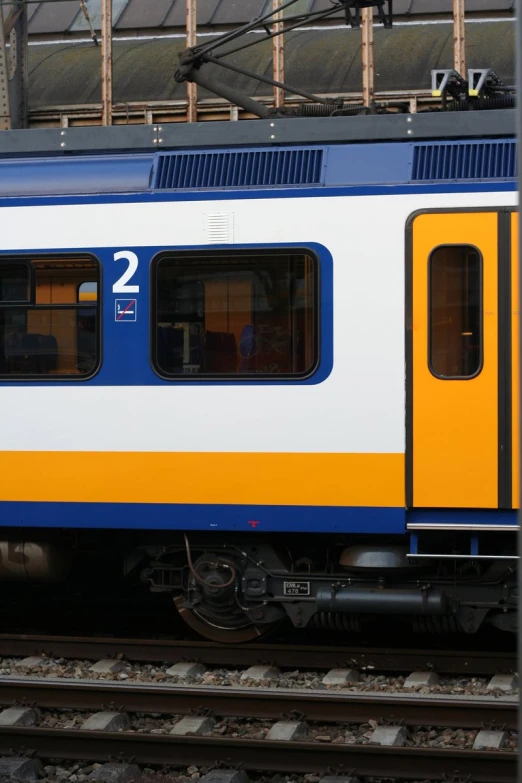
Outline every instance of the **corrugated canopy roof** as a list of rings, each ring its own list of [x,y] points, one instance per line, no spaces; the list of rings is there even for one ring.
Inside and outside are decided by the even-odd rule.
[[[333,95],[361,91],[361,33],[343,27],[296,32],[288,36],[285,53],[287,82],[315,93]],[[378,28],[375,34],[375,85],[378,90],[430,90],[432,69],[453,67],[453,28],[451,24],[400,25],[389,31]],[[36,44],[29,47],[30,85],[30,109],[56,105],[89,104],[100,100],[100,50],[91,43],[62,42],[49,44]],[[114,103],[166,101],[186,98],[186,87],[175,82],[173,76],[177,61],[177,54],[184,46],[184,38],[154,38],[115,41],[113,52],[113,79]],[[467,52],[468,68],[492,67],[506,84],[514,84],[514,23],[508,19],[467,25]],[[260,73],[271,73],[272,44],[266,41],[230,57],[232,62]],[[214,69],[215,76],[249,95],[258,96],[270,94],[270,88],[236,73]],[[201,89],[201,98],[211,96]]]
[[[124,31],[184,27],[186,0],[113,0],[113,12],[114,28],[118,33]],[[62,35],[88,33],[88,26],[78,0],[44,0],[29,6],[29,35]],[[272,8],[272,0],[197,0],[198,26],[207,28],[215,26],[232,26],[247,22]],[[394,0],[394,14],[399,17],[421,17],[452,13],[452,0]],[[466,14],[481,14],[514,13],[515,0],[466,0]],[[294,13],[294,9],[299,12],[314,11],[329,8],[330,0],[300,0],[288,11]],[[101,12],[101,0],[85,0],[93,26],[99,29]]]

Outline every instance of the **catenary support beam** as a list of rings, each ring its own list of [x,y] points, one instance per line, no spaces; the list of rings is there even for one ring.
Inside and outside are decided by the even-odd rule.
[[[362,68],[363,90],[363,105],[369,106],[374,96],[374,48],[373,25],[373,7],[362,8]]]
[[[466,76],[466,63],[465,40],[465,0],[453,0],[454,43],[454,69],[465,78]]]
[[[284,36],[281,34],[273,38],[273,81],[284,82]],[[280,9],[283,0],[273,0],[274,19],[273,32],[277,33],[283,29],[283,13]],[[284,105],[285,97],[285,90],[279,87],[274,87],[274,107],[278,108]]]
[[[197,11],[196,4],[197,0],[186,0],[186,42],[187,48],[192,48],[196,46],[197,36]],[[187,116],[188,122],[197,122],[197,83],[187,81]]]
[[[102,125],[107,126],[112,124],[112,0],[102,0],[101,32],[102,42],[102,116]]]

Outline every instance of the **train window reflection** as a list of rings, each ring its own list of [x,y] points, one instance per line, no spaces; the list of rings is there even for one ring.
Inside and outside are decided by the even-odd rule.
[[[98,295],[98,286],[96,281],[90,281],[86,282],[82,282],[78,287],[78,302],[97,301]]]
[[[231,378],[306,377],[312,372],[317,362],[317,260],[304,252],[292,253],[270,249],[266,251],[239,251],[222,254],[205,254],[161,257],[154,265],[154,288],[156,293],[154,362],[156,370],[164,377],[222,376]]]
[[[482,257],[477,249],[469,245],[439,246],[432,252],[429,262],[429,363],[431,372],[439,378],[446,379],[470,378],[479,374],[482,364]]]
[[[27,259],[26,269],[32,267],[34,278],[34,296],[28,304],[0,301],[0,376],[14,378],[53,376],[56,381],[62,378],[77,378],[89,376],[96,370],[99,359],[99,337],[97,292],[99,273],[97,261],[89,257],[36,258]],[[0,289],[12,279],[9,260],[4,264],[0,258]],[[84,296],[81,292],[89,292],[90,296]]]
[[[1,268],[0,281],[0,302],[29,302],[31,285],[30,265],[25,262],[4,263]]]

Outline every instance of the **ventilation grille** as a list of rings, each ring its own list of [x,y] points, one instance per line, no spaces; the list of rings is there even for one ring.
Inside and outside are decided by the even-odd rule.
[[[516,141],[504,140],[503,141],[473,142],[451,142],[435,144],[420,144],[414,146],[413,154],[412,181],[492,179],[509,179],[517,177],[516,150]]]
[[[294,149],[245,150],[230,152],[167,153],[158,155],[155,168],[152,188],[157,189],[182,189],[295,186],[304,185],[317,185],[322,184],[324,149],[304,149]]]
[[[206,213],[204,216],[204,234],[206,243],[210,244],[233,243],[234,213],[215,212],[213,213]]]

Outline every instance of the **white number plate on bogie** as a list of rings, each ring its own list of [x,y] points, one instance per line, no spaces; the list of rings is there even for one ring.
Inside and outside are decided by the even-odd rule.
[[[284,596],[310,596],[310,582],[304,581],[284,581]]]

